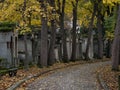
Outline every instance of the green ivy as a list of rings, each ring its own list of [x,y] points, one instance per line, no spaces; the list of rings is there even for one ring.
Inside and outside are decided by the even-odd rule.
[[[12,22],[0,22],[0,32],[6,32],[13,31],[15,26],[16,26],[16,23]]]

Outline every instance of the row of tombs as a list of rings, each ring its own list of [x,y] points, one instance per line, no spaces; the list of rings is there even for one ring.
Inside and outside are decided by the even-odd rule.
[[[22,61],[23,59],[23,63],[25,59],[25,55],[24,51],[25,51],[23,38],[22,37],[18,37],[18,35],[11,31],[12,32],[1,32],[0,35],[0,65],[4,67],[8,67],[8,68],[12,66],[12,67],[15,66],[19,66],[19,65]],[[77,54],[76,55],[77,59],[81,59],[80,58],[84,59],[84,53],[86,49],[87,42],[87,38],[82,38],[81,40],[77,40],[77,45],[76,50]],[[33,62],[32,46],[32,41],[29,37],[27,40],[28,57],[29,62]],[[62,59],[59,53],[61,46],[61,44],[60,43],[56,43],[56,46],[54,50],[55,54],[55,58],[57,62],[58,61]],[[98,47],[97,48],[97,44],[93,44],[93,43],[90,46],[89,53],[89,57],[92,59],[93,58],[96,51]],[[67,40],[67,44],[68,58],[70,59],[72,48],[71,46],[71,42],[68,38]],[[34,61],[35,62],[37,63],[37,59],[38,60],[40,56],[39,51],[40,53],[40,48],[38,48],[36,52],[36,56],[34,57],[36,57]],[[36,47],[41,47],[38,45],[36,45]],[[93,42],[93,38],[92,41]]]

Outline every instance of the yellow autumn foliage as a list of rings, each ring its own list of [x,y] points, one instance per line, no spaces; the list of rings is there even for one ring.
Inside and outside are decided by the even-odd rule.
[[[6,21],[11,21],[15,22],[20,23],[22,19],[22,9],[24,0],[6,0],[5,2],[0,4],[1,9],[0,10],[0,21],[5,21],[8,20]],[[32,17],[30,18],[34,17],[38,17],[39,12],[40,14],[39,2],[36,1],[38,0],[28,0],[27,2],[25,14],[26,18]],[[37,23],[37,25],[39,21],[40,23],[40,20],[38,21],[39,18],[35,19],[37,20],[31,21],[33,25]],[[28,14],[31,13],[31,16]]]

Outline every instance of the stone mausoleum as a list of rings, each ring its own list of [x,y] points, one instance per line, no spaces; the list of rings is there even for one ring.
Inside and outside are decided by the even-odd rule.
[[[17,52],[17,35],[14,31],[15,24],[6,22],[4,23],[0,23],[0,58],[3,59],[0,63],[1,66],[8,67],[12,67],[16,66],[17,62],[17,55],[18,57]]]

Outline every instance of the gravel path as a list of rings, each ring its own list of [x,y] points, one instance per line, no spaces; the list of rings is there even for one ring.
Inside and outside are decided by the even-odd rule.
[[[110,64],[110,62],[106,61],[108,62],[102,62],[89,64],[79,65],[71,67],[69,67],[65,69],[59,70],[52,74],[42,79],[36,81],[29,85],[26,89],[27,90],[100,90],[98,86],[99,86],[96,80],[96,76],[95,71],[97,68],[105,66]]]

